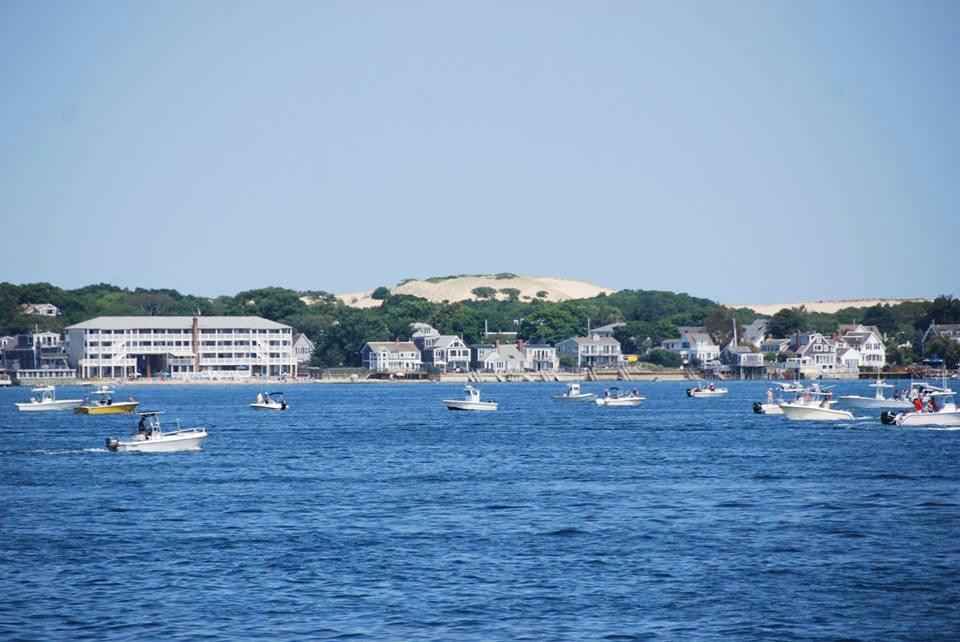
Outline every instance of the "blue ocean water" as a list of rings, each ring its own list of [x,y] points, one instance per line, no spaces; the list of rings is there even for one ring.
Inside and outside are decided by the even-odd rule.
[[[202,452],[153,455],[106,452],[103,438],[131,434],[135,421],[125,416],[90,417],[64,413],[17,413],[12,404],[30,394],[24,389],[0,390],[0,638],[29,640],[260,639],[740,639],[958,639],[960,629],[960,431],[883,427],[874,413],[843,424],[807,423],[754,415],[750,403],[762,398],[766,383],[732,382],[726,399],[686,399],[686,383],[635,383],[649,401],[639,409],[551,403],[562,384],[485,384],[482,392],[502,405],[498,413],[452,413],[439,400],[461,396],[461,386],[444,384],[304,385],[285,387],[292,409],[284,414],[247,410],[257,390],[246,386],[141,386],[119,390],[187,425],[203,423],[211,433]],[[864,382],[838,383],[835,392],[869,392]]]

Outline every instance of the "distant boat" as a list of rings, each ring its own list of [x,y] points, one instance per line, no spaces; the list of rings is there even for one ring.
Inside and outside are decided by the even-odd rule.
[[[130,414],[134,412],[139,402],[135,401],[132,397],[128,401],[122,402],[114,402],[112,398],[114,391],[105,386],[101,386],[92,393],[100,398],[90,403],[84,400],[82,404],[74,408],[74,412],[80,414],[100,415],[103,414]]]
[[[706,386],[701,383],[699,385],[693,388],[687,389],[687,396],[695,398],[707,398],[723,396],[727,394],[728,390],[725,388],[718,388],[712,383]]]
[[[647,399],[640,395],[636,390],[632,393],[624,394],[618,387],[614,387],[606,391],[604,396],[595,400],[595,403],[600,406],[613,407],[620,407],[641,406]]]
[[[76,407],[83,403],[82,399],[70,399],[56,400],[55,387],[51,385],[42,387],[33,388],[31,391],[41,393],[39,397],[35,396],[31,398],[29,402],[15,403],[18,410],[23,412],[30,411],[49,411],[64,410]]]
[[[498,406],[497,402],[485,402],[480,400],[480,391],[467,384],[464,389],[464,400],[442,400],[449,410],[468,411],[494,411],[498,410]]]
[[[875,382],[869,384],[869,387],[875,388],[875,394],[872,398],[858,395],[845,395],[838,397],[838,400],[851,407],[873,409],[881,408],[908,409],[913,407],[910,395],[906,395],[906,398],[889,398],[884,395],[883,389],[895,387],[881,379],[878,371],[878,376]]]
[[[268,410],[288,410],[288,405],[281,392],[257,393],[256,402],[250,404],[250,408]]]
[[[202,442],[208,435],[203,427],[180,429],[170,432],[164,432],[161,427],[158,415],[163,413],[157,411],[139,412],[140,419],[136,433],[126,441],[115,438],[106,438],[106,447],[113,452],[172,452],[198,450],[202,449]]]
[[[553,401],[558,402],[588,402],[596,399],[597,395],[594,393],[581,392],[580,382],[573,382],[569,384],[566,392],[562,394],[552,396]]]

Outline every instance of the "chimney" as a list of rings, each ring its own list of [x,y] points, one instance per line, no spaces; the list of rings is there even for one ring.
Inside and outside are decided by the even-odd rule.
[[[525,343],[523,339],[518,339],[517,343],[517,347],[521,352],[525,351]]]

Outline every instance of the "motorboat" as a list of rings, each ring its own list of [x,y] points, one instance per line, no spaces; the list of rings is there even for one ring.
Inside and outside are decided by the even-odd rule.
[[[755,414],[774,415],[783,415],[784,413],[779,403],[762,403],[758,401],[753,403],[753,410]]]
[[[135,410],[139,402],[130,397],[128,401],[114,402],[112,396],[115,392],[106,386],[99,386],[92,394],[98,398],[93,401],[89,401],[89,398],[85,396],[81,404],[73,408],[74,412],[80,414],[98,415],[105,414],[132,414]]]
[[[723,396],[728,393],[728,389],[716,387],[713,383],[705,386],[702,382],[699,385],[693,388],[689,388],[686,392],[688,397],[699,398],[707,398]]]
[[[836,409],[832,407],[838,401],[831,399],[831,393],[816,386],[798,393],[794,401],[779,403],[781,410],[788,420],[828,421],[853,420],[853,414],[849,411]]]
[[[21,403],[14,403],[19,411],[47,411],[64,410],[76,407],[83,403],[83,399],[56,399],[55,386],[47,386],[32,388],[32,392],[40,394],[31,397],[30,401]]]
[[[778,388],[780,393],[795,393],[804,391],[804,386],[798,381],[788,381],[786,382],[775,382],[775,384]]]
[[[250,404],[250,408],[268,410],[288,410],[288,405],[281,392],[265,392],[263,393],[258,393],[255,402]]]
[[[464,399],[460,400],[442,400],[449,410],[470,411],[494,411],[498,410],[498,403],[491,401],[480,401],[480,391],[467,384],[464,389]]]
[[[12,385],[12,380],[10,376],[6,372],[4,369],[0,368],[0,387],[7,387]]]
[[[566,392],[562,394],[552,396],[553,401],[558,402],[589,402],[594,400],[598,397],[595,393],[583,392],[581,390],[580,382],[573,382],[569,384]]]
[[[208,435],[204,427],[199,427],[180,429],[168,432],[162,430],[159,418],[161,411],[148,411],[138,413],[140,417],[136,433],[127,440],[123,440],[115,438],[106,438],[106,448],[113,452],[172,452],[198,450],[202,448],[203,441]]]
[[[909,409],[913,407],[913,403],[910,399],[910,395],[904,395],[904,398],[891,397],[886,397],[884,393],[884,388],[895,388],[879,378],[868,386],[875,389],[875,393],[873,397],[867,397],[859,395],[842,395],[837,399],[848,407],[873,409],[882,408],[905,409]]]
[[[636,388],[630,393],[625,394],[618,388],[614,387],[606,390],[604,396],[595,400],[595,403],[600,406],[615,407],[641,406],[647,399],[640,395]]]
[[[881,414],[881,421],[886,425],[932,427],[960,427],[960,411],[957,407],[953,391],[947,388],[934,388],[926,388],[926,393],[918,396],[914,402],[914,410],[896,414],[888,410]]]

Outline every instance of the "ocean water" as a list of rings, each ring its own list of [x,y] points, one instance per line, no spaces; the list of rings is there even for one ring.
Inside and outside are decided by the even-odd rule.
[[[549,401],[562,384],[485,384],[483,394],[502,403],[498,413],[452,413],[440,401],[461,396],[461,386],[444,384],[306,385],[284,387],[292,408],[286,413],[249,411],[255,387],[145,386],[118,389],[119,398],[132,392],[146,408],[166,409],[168,422],[206,425],[210,434],[202,452],[151,455],[106,452],[104,437],[130,435],[135,421],[125,416],[91,417],[69,413],[17,413],[12,404],[30,395],[25,389],[0,390],[0,639],[47,640],[429,639],[433,640],[832,639],[958,639],[960,633],[960,431],[884,427],[873,412],[842,424],[793,422],[750,412],[767,384],[733,381],[726,399],[687,399],[684,383],[635,383],[649,401],[641,408],[608,409]],[[835,392],[868,392],[865,383],[838,383]]]

